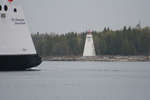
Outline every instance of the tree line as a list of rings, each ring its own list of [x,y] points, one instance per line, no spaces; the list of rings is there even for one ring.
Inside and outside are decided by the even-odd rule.
[[[100,32],[94,31],[92,31],[93,37],[96,53],[98,55],[150,55],[150,29],[149,27],[145,27],[143,28],[139,27],[133,28],[124,26],[122,29],[118,30],[112,30],[108,28],[104,28],[104,30]],[[37,51],[42,57],[53,56],[82,56],[87,32],[78,33],[74,32],[68,32],[70,33],[63,34],[57,35],[59,34],[54,34],[46,33],[42,34],[40,33],[32,34],[32,38],[35,45]]]

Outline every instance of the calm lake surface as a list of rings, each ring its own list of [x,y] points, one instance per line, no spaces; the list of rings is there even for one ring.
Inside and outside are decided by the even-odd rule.
[[[37,70],[29,71],[24,71],[0,72],[0,100],[150,100],[150,62],[43,62],[39,67],[33,69]]]

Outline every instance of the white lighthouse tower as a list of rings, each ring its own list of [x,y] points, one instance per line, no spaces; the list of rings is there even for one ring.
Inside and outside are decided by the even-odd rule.
[[[92,32],[90,30],[86,36],[86,39],[84,49],[83,56],[87,57],[92,56],[96,56],[94,44],[93,39]]]

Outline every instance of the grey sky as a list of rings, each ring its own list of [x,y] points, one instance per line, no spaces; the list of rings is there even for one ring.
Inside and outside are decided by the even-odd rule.
[[[15,2],[18,4],[23,6],[25,15],[30,27],[31,32],[61,32],[78,31],[76,32],[85,31],[89,29],[100,30],[101,30],[106,26],[108,26],[113,29],[119,29],[125,25],[134,27],[141,19],[142,25],[143,26],[150,26],[150,11],[149,13],[150,5],[150,0],[16,0]]]

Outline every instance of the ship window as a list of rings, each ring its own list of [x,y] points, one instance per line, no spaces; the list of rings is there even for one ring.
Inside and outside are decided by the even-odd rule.
[[[0,4],[0,12],[2,10],[2,6]]]
[[[6,11],[8,10],[8,6],[6,4],[4,7],[5,12]]]
[[[17,10],[18,9],[14,8],[14,12],[17,12]]]

